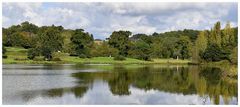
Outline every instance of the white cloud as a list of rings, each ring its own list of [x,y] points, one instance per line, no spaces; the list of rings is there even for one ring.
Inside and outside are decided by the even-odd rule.
[[[11,21],[8,17],[4,16],[2,16],[2,21],[3,19],[2,23],[3,21],[3,25],[8,26],[12,26],[10,25]]]
[[[224,25],[227,21],[231,21],[233,25],[237,26],[237,3],[62,3],[3,3],[3,27],[8,27],[14,24],[18,24],[26,20],[40,26],[45,25],[52,25],[52,24],[65,26],[63,27],[73,29],[82,28],[91,33],[93,33],[95,38],[99,38],[103,39],[109,36],[113,30],[129,30],[134,33],[145,33],[150,34],[154,32],[163,32],[169,30],[177,30],[186,28],[191,29],[203,29],[210,28],[217,21],[221,21]]]

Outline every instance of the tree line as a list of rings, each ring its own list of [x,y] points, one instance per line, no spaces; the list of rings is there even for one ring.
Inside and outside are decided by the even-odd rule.
[[[116,60],[123,60],[127,57],[150,61],[154,58],[163,58],[186,59],[190,59],[194,62],[198,63],[216,61],[227,60],[232,63],[237,63],[237,28],[232,28],[229,21],[222,30],[220,22],[218,22],[213,26],[211,30],[205,30],[201,31],[197,30],[187,29],[175,31],[171,31],[162,33],[154,33],[149,35],[145,34],[132,34],[132,32],[120,30],[121,31],[113,31],[111,35],[107,38],[99,43],[96,43],[94,40],[93,35],[83,29],[65,29],[61,26],[57,26],[53,25],[49,26],[42,26],[40,27],[26,21],[18,25],[13,25],[7,28],[2,28],[3,34],[3,55],[6,51],[5,46],[10,47],[22,47],[28,49],[28,58],[33,59],[37,56],[44,56],[45,60],[53,60],[53,53],[60,52],[69,53],[70,56],[77,56],[81,58],[102,57],[115,57]]]

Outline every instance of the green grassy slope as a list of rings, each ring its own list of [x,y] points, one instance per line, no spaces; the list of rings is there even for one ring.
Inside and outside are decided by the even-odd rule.
[[[190,62],[189,60],[185,60],[167,59],[153,59],[153,61],[146,61],[130,58],[126,58],[126,60],[122,61],[117,61],[113,60],[113,57],[101,57],[85,58],[85,59],[77,57],[69,56],[68,54],[64,53],[62,53],[58,54],[58,57],[61,58],[62,61],[35,61],[27,59],[27,49],[16,47],[6,47],[7,51],[6,54],[8,57],[7,59],[3,59],[3,64],[54,64],[73,63],[83,63],[102,64],[169,64],[167,63],[174,64],[186,64]],[[42,58],[40,55],[39,59]]]

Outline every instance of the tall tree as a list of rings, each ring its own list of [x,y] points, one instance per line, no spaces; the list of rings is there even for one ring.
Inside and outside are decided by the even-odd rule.
[[[110,35],[109,42],[108,41],[109,45],[113,47],[118,49],[119,50],[119,54],[125,56],[127,56],[128,53],[127,53],[130,47],[129,48],[129,44],[130,42],[129,37],[132,33],[129,31],[115,31]]]
[[[179,38],[173,37],[165,37],[163,38],[162,39],[162,45],[163,45],[161,50],[162,54],[162,58],[173,58],[175,53],[174,50],[175,52],[175,46],[176,48],[175,44],[179,41]]]
[[[231,51],[230,59],[231,63],[237,64],[238,60],[238,47],[234,47],[236,48],[233,48],[232,53]]]
[[[190,38],[187,36],[182,36],[178,39],[180,40],[176,43],[176,49],[177,47],[176,53],[177,51],[176,55],[180,55],[180,58],[185,59],[189,58],[191,55],[191,48],[192,44]]]
[[[207,38],[207,33],[205,31],[201,31],[199,34],[195,43],[195,48],[191,51],[193,51],[193,60],[195,60],[197,62],[201,61],[200,55],[204,52],[207,47],[208,43]]]
[[[140,40],[144,41],[146,43],[151,44],[153,40],[152,41],[152,36],[151,35],[141,34],[136,34],[134,35],[129,39],[135,41]]]
[[[91,56],[98,57],[111,57],[109,56],[113,57],[112,56],[114,57],[118,55],[118,50],[116,48],[110,47],[108,43],[105,41],[104,41],[100,44],[94,43],[94,45],[91,49]]]
[[[211,35],[210,36],[209,43],[217,44],[220,48],[221,46],[221,25],[219,21],[218,21],[211,30]]]
[[[18,41],[20,37],[19,33],[21,30],[21,26],[19,25],[12,25],[12,26],[6,29],[5,28],[1,29],[3,30],[2,34],[3,38],[3,45],[6,46],[16,46],[15,42],[16,43],[20,43]],[[19,45],[21,44],[16,44]]]
[[[134,41],[132,48],[131,46],[131,50],[128,52],[129,56],[134,57],[132,58],[136,58],[142,60],[150,60],[150,49],[151,49],[149,44],[143,41],[144,40],[139,40],[135,42]]]
[[[46,60],[51,60],[52,58],[52,53],[58,51],[62,49],[63,41],[63,39],[60,33],[61,31],[54,26],[50,26],[52,27],[47,27],[42,30],[42,32],[39,32],[38,37],[36,39],[38,40],[36,44],[36,49],[40,50],[41,55],[43,55]]]
[[[87,57],[91,57],[90,56],[89,48],[93,45],[93,35],[89,34],[88,32],[84,32],[84,30],[82,29],[76,29],[73,33],[72,38],[71,36],[71,41],[73,45],[73,51],[71,53],[72,55],[76,55],[78,56],[82,55],[83,57],[83,55]]]
[[[222,40],[222,47],[226,49],[228,49],[234,47],[235,37],[234,36],[234,32],[232,28],[231,27],[230,22],[228,22],[225,27],[223,31]]]
[[[157,40],[153,41],[153,43],[151,45],[151,56],[157,58],[161,58],[162,56],[163,51],[162,53],[163,44],[161,40]]]
[[[38,26],[34,25],[34,24],[27,22],[29,21],[24,21],[26,22],[21,23],[21,31],[23,31],[36,34],[38,30]]]
[[[197,40],[196,41],[196,45],[199,51],[202,52],[207,48],[208,41],[207,40],[207,36],[205,32],[206,31],[201,31],[198,36]]]

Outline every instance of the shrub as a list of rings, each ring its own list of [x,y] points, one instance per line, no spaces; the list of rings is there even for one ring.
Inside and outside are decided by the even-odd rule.
[[[5,54],[7,51],[5,47],[3,45],[2,50],[2,54]]]
[[[38,58],[36,57],[32,60],[35,61],[44,61],[44,58]]]
[[[117,60],[122,61],[127,59],[125,57],[121,55],[118,55],[114,57],[114,60]]]
[[[23,58],[14,58],[14,60],[22,61],[27,60],[29,59]]]
[[[3,55],[2,58],[5,59],[7,58],[7,55]]]
[[[34,55],[28,55],[28,59],[32,60],[36,57]]]
[[[92,58],[92,56],[88,55],[87,54],[87,58]]]
[[[7,57],[7,55],[4,55],[6,52],[7,51],[5,47],[3,45],[2,50],[2,56],[3,54],[2,58],[6,59]]]
[[[151,61],[150,55],[148,55],[144,54],[141,59],[145,60],[146,61]]]
[[[61,61],[61,59],[59,58],[53,58],[52,61]]]
[[[72,53],[68,56],[77,56],[79,55],[75,54]]]
[[[80,53],[79,58],[87,58],[87,56],[83,54],[81,54]]]
[[[36,57],[34,56],[38,56],[38,52],[37,49],[32,48],[28,50],[28,59],[32,60]]]
[[[62,53],[59,51],[57,52],[53,52],[52,54],[53,58],[61,58],[59,57],[64,56],[64,53]]]

